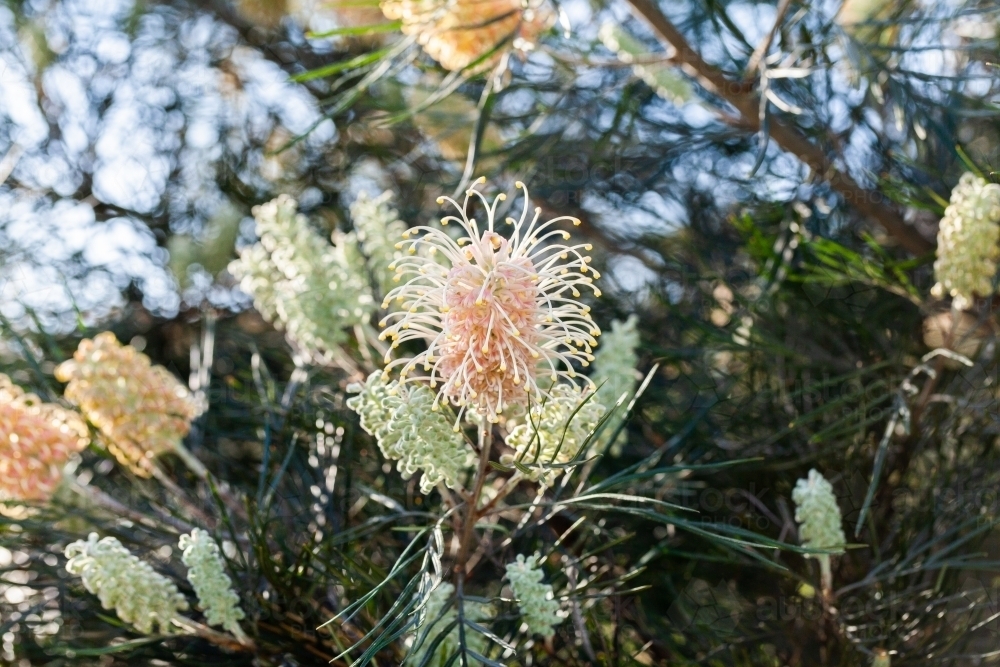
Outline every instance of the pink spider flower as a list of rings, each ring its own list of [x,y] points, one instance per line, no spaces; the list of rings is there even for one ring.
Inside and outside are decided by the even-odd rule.
[[[400,381],[427,381],[437,392],[434,409],[447,400],[460,407],[459,418],[468,407],[496,423],[507,406],[542,401],[553,382],[575,378],[574,365],[588,366],[600,332],[590,316],[590,308],[579,300],[582,286],[601,296],[593,281],[600,274],[589,266],[591,258],[581,253],[592,249],[590,244],[567,245],[570,233],[553,226],[564,220],[579,226],[580,220],[565,215],[540,223],[541,208],[531,209],[526,187],[519,181],[515,187],[524,190],[524,207],[519,219],[505,219],[514,229],[508,238],[494,229],[497,207],[507,196],[501,192],[491,203],[475,187],[486,181],[482,177],[466,193],[463,203],[441,196],[437,203],[449,202],[460,214],[443,217],[440,224],[459,223],[464,234],[455,240],[442,229],[424,226],[408,229],[398,247],[409,254],[388,267],[396,271],[394,281],[408,280],[385,295],[384,310],[395,300],[401,308],[383,319],[381,339],[392,339],[392,348],[386,356],[385,379],[393,368],[401,366]],[[412,340],[423,340],[427,347],[418,355],[391,360],[392,349]],[[484,225],[469,217],[469,202],[474,196],[482,202],[487,220]],[[549,379],[539,384],[539,374]]]

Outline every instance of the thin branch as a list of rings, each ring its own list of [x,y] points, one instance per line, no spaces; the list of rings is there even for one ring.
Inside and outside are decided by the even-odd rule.
[[[909,252],[920,255],[930,252],[935,247],[902,219],[899,213],[889,206],[881,193],[863,187],[847,174],[838,170],[826,153],[807,139],[799,130],[782,122],[779,118],[771,117],[769,121],[769,135],[782,149],[795,155],[812,169],[816,176],[827,180],[832,188],[861,214],[877,222]],[[721,97],[736,109],[740,117],[737,124],[755,132],[760,131],[761,126],[759,115],[760,99],[751,86],[743,82],[731,81],[716,67],[708,63],[695,51],[682,34],[661,11],[654,0],[629,0],[634,10],[648,22],[658,36],[676,50],[675,60],[707,90]]]
[[[121,503],[98,488],[90,485],[83,485],[76,481],[71,479],[68,485],[71,490],[95,505],[101,507],[119,517],[123,517],[141,525],[155,525],[157,521],[170,526],[182,533],[191,532],[195,526],[189,523],[168,515],[161,515],[155,519],[141,511],[135,510]]]
[[[173,623],[184,630],[228,651],[235,651],[254,652],[256,647],[253,641],[244,635],[240,637],[216,631],[206,625],[185,617],[178,616],[172,619]]]
[[[475,525],[480,517],[480,512],[478,504],[489,468],[488,462],[492,443],[492,426],[487,422],[480,426],[480,452],[479,463],[472,491],[467,501],[467,506],[464,518],[458,553],[456,559],[454,570],[460,578],[464,578],[466,564],[469,558]]]
[[[157,480],[164,488],[172,494],[177,502],[193,517],[201,521],[203,525],[209,526],[213,526],[217,523],[211,517],[189,499],[185,491],[165,473],[162,468],[152,461],[149,469],[153,478]]]
[[[757,47],[748,62],[745,74],[745,81],[752,81],[756,76],[757,70],[761,62],[766,56],[791,4],[791,0],[780,0],[775,19],[771,29],[765,38]]]

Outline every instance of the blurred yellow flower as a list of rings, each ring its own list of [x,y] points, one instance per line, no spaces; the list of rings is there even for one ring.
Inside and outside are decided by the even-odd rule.
[[[185,387],[162,366],[153,366],[148,357],[130,346],[120,344],[112,333],[104,332],[94,338],[82,340],[73,358],[56,368],[56,379],[68,383],[64,396],[80,408],[89,421],[100,431],[109,450],[121,463],[140,476],[150,476],[152,459],[159,454],[176,448],[189,430],[191,421],[200,413],[199,406]]]
[[[5,375],[0,374],[0,500],[44,501],[51,497],[62,478],[63,467],[74,453],[84,448],[88,442],[88,432],[85,424],[77,415],[56,405],[44,403],[34,394],[26,393]]]
[[[546,0],[383,0],[380,7],[387,18],[401,21],[403,34],[414,36],[427,53],[447,70],[458,71],[473,65],[476,72],[486,70],[497,64],[509,48],[525,52],[533,48],[540,35],[554,24],[555,14]]]

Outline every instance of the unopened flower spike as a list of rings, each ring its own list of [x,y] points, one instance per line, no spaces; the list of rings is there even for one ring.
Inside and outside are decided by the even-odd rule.
[[[355,248],[354,239],[341,236],[339,245],[333,245],[311,227],[308,219],[299,212],[297,201],[285,194],[254,209],[258,242],[243,249],[239,258],[230,264],[229,271],[239,279],[241,288],[253,297],[255,307],[265,319],[278,325],[294,343],[315,354],[328,356],[346,340],[345,328],[367,321],[376,304],[369,288],[364,261]]]
[[[91,339],[82,340],[73,358],[56,367],[55,375],[58,380],[68,383],[64,393],[67,400],[78,406],[86,418],[100,431],[103,441],[118,461],[140,476],[150,476],[153,457],[178,448],[202,408],[186,388],[164,367],[152,364],[148,357],[129,345],[121,345],[112,332],[104,332]]]
[[[564,464],[573,460],[599,423],[606,409],[590,391],[571,384],[563,383],[555,386],[549,391],[550,395],[543,403],[530,405],[526,415],[513,427],[508,424],[509,432],[505,443],[516,450],[514,454],[506,454],[501,457],[501,464],[512,465],[516,460],[532,472],[528,477],[550,487],[568,468],[543,467],[549,464]]]
[[[388,292],[392,285],[396,262],[401,256],[396,247],[395,239],[407,232],[406,225],[399,218],[398,212],[391,206],[393,196],[391,191],[386,191],[373,199],[363,191],[349,207],[355,233],[361,249],[364,253],[367,267],[371,271],[382,294]]]
[[[554,627],[562,622],[559,603],[554,597],[552,585],[542,582],[544,574],[540,567],[538,554],[527,558],[523,554],[519,554],[516,560],[506,565],[507,578],[515,595],[520,613],[531,634],[537,634],[547,638],[554,634]]]
[[[940,223],[937,241],[937,258],[933,266],[936,282],[931,293],[937,297],[952,296],[956,309],[963,310],[969,307],[976,296],[987,297],[994,293],[993,283],[1000,257],[1000,185],[991,183],[971,173],[965,173],[952,191],[950,203]]]
[[[386,371],[399,367],[401,384],[424,380],[438,387],[438,400],[449,400],[459,408],[469,406],[494,423],[508,406],[539,402],[548,393],[535,382],[542,368],[546,377],[573,379],[573,365],[591,362],[600,332],[590,316],[588,307],[577,299],[579,285],[600,293],[581,269],[590,260],[581,252],[585,246],[561,244],[562,231],[552,226],[572,219],[562,216],[539,224],[540,209],[532,213],[526,187],[522,212],[509,238],[496,233],[494,226],[498,197],[491,202],[476,189],[482,179],[466,192],[461,204],[447,197],[438,198],[451,204],[458,212],[441,220],[459,224],[469,239],[464,247],[441,229],[423,226],[412,229],[421,235],[403,241],[404,248],[437,249],[438,260],[419,252],[398,261],[397,271],[407,280],[389,293],[386,300],[399,300],[402,308],[386,317],[385,335],[397,345],[412,340],[423,340],[426,349],[415,356],[387,361]],[[472,197],[478,198],[486,209],[483,224],[467,215]],[[429,366],[431,371],[418,375],[413,371]]]
[[[611,331],[602,336],[600,345],[596,350],[591,378],[598,386],[596,400],[611,409],[623,394],[630,398],[640,377],[636,369],[638,358],[636,351],[640,341],[636,326],[638,319],[633,314],[624,323],[616,320],[612,322]],[[613,456],[619,456],[627,438],[627,432],[623,431],[611,446],[609,452]],[[605,442],[617,429],[625,414],[620,414],[615,417],[615,423],[609,424],[603,436]]]
[[[346,404],[360,415],[362,428],[376,438],[379,447],[386,459],[398,461],[398,468],[405,479],[421,471],[420,489],[426,495],[440,482],[453,489],[461,488],[462,479],[474,460],[473,452],[462,435],[454,431],[451,420],[435,406],[433,390],[424,385],[403,385],[396,381],[388,382],[382,371],[374,371],[363,385],[357,384],[348,388],[358,394],[348,400]]]
[[[179,547],[182,551],[182,561],[189,569],[187,577],[198,597],[199,605],[203,611],[208,625],[221,626],[243,641],[245,636],[238,622],[246,616],[239,605],[240,599],[238,595],[233,589],[231,579],[225,571],[225,565],[219,548],[214,539],[204,530],[196,528],[189,534],[182,535],[179,540]]]
[[[811,469],[807,478],[798,480],[791,496],[796,506],[795,519],[800,525],[799,534],[802,545],[808,548],[825,550],[837,554],[843,553],[846,545],[846,539],[842,526],[842,516],[833,492],[833,487],[817,470]],[[809,555],[819,561],[821,568],[821,584],[825,595],[832,591],[831,553]]]
[[[86,541],[79,540],[68,545],[64,555],[69,559],[66,565],[67,572],[80,576],[86,589],[99,598],[104,609],[115,611],[120,619],[132,625],[142,634],[149,635],[155,632],[166,634],[175,631],[172,622],[188,604],[173,582],[155,571],[149,564],[130,553],[116,538],[110,536],[99,539],[97,533],[91,533]]]
[[[66,463],[89,442],[87,427],[79,415],[53,404],[44,403],[34,394],[26,393],[11,381],[7,375],[0,374],[0,500],[46,501],[50,498],[60,483]]]

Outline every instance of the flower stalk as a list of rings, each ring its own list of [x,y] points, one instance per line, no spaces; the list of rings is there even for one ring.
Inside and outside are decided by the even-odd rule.
[[[460,582],[464,580],[474,535],[474,527],[480,517],[480,510],[478,506],[489,468],[489,457],[492,446],[492,425],[484,418],[479,427],[479,458],[476,474],[471,492],[466,498],[466,511],[464,516],[458,552],[454,566],[454,570]]]

